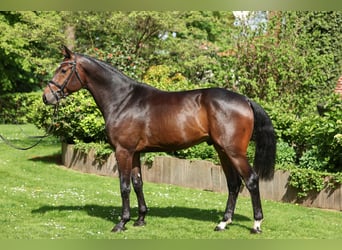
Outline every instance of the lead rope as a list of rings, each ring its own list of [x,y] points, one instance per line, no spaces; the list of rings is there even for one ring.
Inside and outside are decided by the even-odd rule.
[[[7,138],[0,134],[0,138],[4,141],[4,143],[13,148],[19,150],[28,150],[40,144],[43,140],[44,139],[49,136],[52,131],[53,126],[56,119],[58,119],[58,115],[59,107],[58,102],[54,107],[54,112],[53,112],[51,124],[49,126],[46,132],[43,136],[29,136],[32,138],[39,138],[39,140],[32,145],[27,147],[23,147],[17,146],[10,142]]]

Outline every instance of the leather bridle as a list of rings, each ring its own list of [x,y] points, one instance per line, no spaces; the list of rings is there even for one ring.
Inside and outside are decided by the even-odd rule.
[[[64,80],[63,84],[60,84],[52,80],[49,81],[48,84],[47,84],[52,94],[53,94],[57,101],[58,102],[61,100],[59,99],[65,98],[67,95],[68,94],[64,92],[64,90],[68,84],[73,74],[75,73],[77,78],[82,86],[86,86],[85,85],[81,79],[79,74],[77,70],[76,64],[76,60],[72,61],[62,62],[60,65],[60,67],[65,64],[69,64],[71,67],[71,71],[67,78]],[[53,85],[59,89],[56,91],[50,86]]]

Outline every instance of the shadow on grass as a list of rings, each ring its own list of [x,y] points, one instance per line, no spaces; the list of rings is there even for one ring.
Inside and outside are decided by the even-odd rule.
[[[57,154],[43,156],[39,156],[33,157],[29,159],[30,161],[46,163],[51,164],[51,163],[55,163],[60,165],[62,164],[62,160],[61,155],[60,153],[55,153]]]
[[[215,222],[219,222],[223,215],[224,212],[213,209],[204,209],[173,206],[175,207],[150,207],[146,218],[156,216],[154,217],[167,218],[172,217],[177,218],[184,218],[194,220]],[[113,206],[102,206],[89,204],[82,206],[69,206],[65,205],[59,206],[53,206],[47,205],[31,211],[33,215],[34,214],[43,214],[54,211],[82,211],[86,212],[90,216],[100,218],[116,223],[118,217],[121,213],[121,207]],[[244,227],[249,230],[251,229],[244,226],[245,225],[238,224],[238,222],[247,221],[251,221],[251,219],[243,215],[235,214],[234,217],[235,225],[242,227]],[[132,208],[131,211],[132,219],[134,219],[137,214],[137,208]]]

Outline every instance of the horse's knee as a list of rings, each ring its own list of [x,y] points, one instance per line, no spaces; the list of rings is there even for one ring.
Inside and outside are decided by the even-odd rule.
[[[122,181],[121,181],[120,185],[120,189],[122,198],[124,198],[129,197],[131,190],[130,183],[129,183]]]

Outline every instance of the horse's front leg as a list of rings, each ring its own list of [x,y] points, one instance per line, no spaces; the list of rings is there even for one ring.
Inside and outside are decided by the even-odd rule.
[[[122,200],[122,211],[121,218],[118,224],[116,224],[114,228],[113,227],[112,232],[120,232],[126,230],[125,225],[130,219],[130,197],[129,199],[131,189],[130,184],[132,168],[133,154],[129,153],[127,150],[121,149],[116,149],[116,157],[118,165],[120,185],[121,196]]]
[[[143,190],[143,184],[141,172],[140,153],[135,153],[133,159],[132,179],[133,187],[137,197],[138,205],[138,211],[139,215],[137,220],[135,221],[134,226],[143,226],[146,224],[145,223],[144,219],[147,212],[147,208],[144,197]]]

